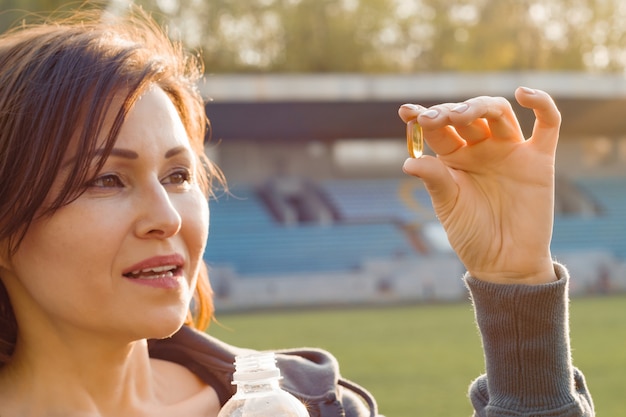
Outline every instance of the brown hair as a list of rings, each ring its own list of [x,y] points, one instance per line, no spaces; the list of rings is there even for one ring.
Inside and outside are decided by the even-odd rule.
[[[207,198],[214,180],[223,181],[222,173],[204,156],[204,142],[208,125],[203,102],[196,84],[203,71],[198,59],[185,53],[180,45],[171,41],[151,18],[139,10],[133,10],[123,17],[112,17],[100,12],[80,12],[72,18],[18,28],[0,37],[0,241],[7,242],[10,253],[14,253],[32,222],[41,216],[48,216],[80,196],[90,173],[90,163],[96,155],[96,139],[105,133],[104,153],[98,157],[97,171],[102,166],[115,142],[127,114],[140,95],[151,85],[157,85],[166,92],[176,107],[203,169],[199,176]],[[0,279],[0,366],[11,357],[17,334],[17,325],[6,290]],[[207,271],[204,265],[198,279],[193,312],[186,322],[200,328],[206,328],[212,316],[213,308]],[[69,143],[77,140],[78,146],[71,172],[66,182],[50,204],[42,207],[52,185],[58,174]],[[123,99],[112,126],[105,132],[105,113],[112,109],[114,97]]]

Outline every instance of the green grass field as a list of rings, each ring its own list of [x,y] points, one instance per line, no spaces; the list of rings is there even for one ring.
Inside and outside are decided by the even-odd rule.
[[[210,333],[231,344],[260,349],[274,349],[307,346],[321,347],[330,351],[338,358],[344,376],[366,387],[376,396],[381,413],[389,417],[411,417],[417,415],[433,417],[469,416],[473,413],[466,394],[469,383],[482,372],[483,362],[479,336],[473,322],[472,306],[468,303],[365,308],[275,311],[217,315],[218,322],[211,325]],[[626,296],[599,298],[580,298],[572,300],[570,313],[574,364],[584,371],[593,396],[598,416],[615,417],[623,415],[626,408],[626,376]]]

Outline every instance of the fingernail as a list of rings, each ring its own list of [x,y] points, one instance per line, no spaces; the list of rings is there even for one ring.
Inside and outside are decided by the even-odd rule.
[[[404,104],[401,107],[409,109],[414,111],[418,111],[423,107],[414,104],[408,103]]]
[[[434,109],[431,109],[421,113],[421,116],[432,119],[436,118],[439,114],[439,111],[438,111]]]
[[[469,105],[466,103],[461,103],[451,109],[451,111],[458,112],[456,113],[461,113],[465,111],[469,108]]]
[[[533,89],[526,87],[520,87],[522,91],[523,91],[528,94],[535,94],[536,91]]]

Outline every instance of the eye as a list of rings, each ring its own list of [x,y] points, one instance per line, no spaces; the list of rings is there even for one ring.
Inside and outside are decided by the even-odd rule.
[[[164,184],[181,185],[185,185],[189,184],[192,180],[192,176],[189,170],[185,169],[180,169],[168,175],[163,181]]]
[[[107,174],[96,178],[88,183],[88,187],[107,188],[112,188],[123,187],[124,185],[121,180],[117,175],[113,174]]]

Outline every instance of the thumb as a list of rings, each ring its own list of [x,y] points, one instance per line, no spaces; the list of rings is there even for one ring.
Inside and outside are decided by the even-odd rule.
[[[403,170],[405,173],[422,179],[427,190],[430,195],[434,207],[440,207],[448,201],[454,201],[458,192],[458,187],[447,167],[438,159],[429,155],[423,155],[418,158],[408,158],[403,165]]]

